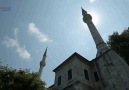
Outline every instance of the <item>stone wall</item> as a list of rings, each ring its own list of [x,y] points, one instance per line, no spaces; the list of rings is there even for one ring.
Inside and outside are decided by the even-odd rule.
[[[108,52],[104,54],[100,57],[97,60],[98,71],[100,72],[100,75],[102,83],[104,90],[129,90],[129,67],[125,61],[115,52],[113,50],[109,50]]]

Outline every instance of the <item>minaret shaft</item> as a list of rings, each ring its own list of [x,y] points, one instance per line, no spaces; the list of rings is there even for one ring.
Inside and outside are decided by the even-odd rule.
[[[88,20],[87,23],[89,29],[95,42],[96,46],[100,44],[100,43],[104,43],[104,42],[97,30],[95,26],[91,20]]]
[[[40,79],[43,71],[44,66],[45,68],[46,62],[45,61],[47,56],[46,55],[47,51],[47,47],[44,53],[43,58],[40,63],[39,74]]]
[[[43,66],[40,66],[39,71],[39,76],[40,78],[43,70]]]
[[[92,21],[92,18],[90,14],[86,14],[88,13],[83,9],[82,10],[83,20],[87,25],[90,31],[96,45],[97,51],[97,56],[101,55],[99,54],[102,53],[108,50],[109,48],[104,41],[100,35],[98,31]]]

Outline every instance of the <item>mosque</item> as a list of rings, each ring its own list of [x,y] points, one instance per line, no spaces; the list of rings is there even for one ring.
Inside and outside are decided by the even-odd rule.
[[[53,85],[49,87],[50,89],[55,90],[129,90],[129,67],[122,57],[120,57],[116,52],[109,48],[103,40],[97,29],[92,21],[92,16],[89,14],[82,8],[82,12],[83,18],[84,23],[86,23],[90,31],[94,41],[96,45],[97,51],[96,57],[92,60],[90,61],[85,58],[77,53],[76,52],[66,59],[63,63],[58,66],[53,70],[55,73],[55,80]],[[44,54],[42,60],[40,63],[39,76],[41,76],[44,65],[45,67],[45,62],[47,50],[47,48]]]

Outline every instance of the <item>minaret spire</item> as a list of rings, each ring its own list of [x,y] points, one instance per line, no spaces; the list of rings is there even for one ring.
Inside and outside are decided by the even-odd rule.
[[[45,62],[47,55],[46,56],[47,53],[47,47],[45,51],[46,52],[44,52],[42,60],[40,62],[39,74],[39,78],[41,78],[42,73],[44,66],[45,68],[46,62]]]
[[[82,14],[83,16],[87,14],[87,12],[81,7],[82,11]]]
[[[108,50],[109,48],[104,41],[100,35],[98,31],[92,21],[92,16],[89,14],[82,8],[83,21],[86,23],[90,31],[96,45],[97,51],[97,56],[98,56],[102,53]]]
[[[47,47],[46,49],[43,56],[46,56],[47,52]]]

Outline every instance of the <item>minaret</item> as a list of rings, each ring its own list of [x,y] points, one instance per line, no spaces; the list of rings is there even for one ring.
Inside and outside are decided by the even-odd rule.
[[[92,18],[90,14],[86,14],[88,13],[83,9],[82,8],[83,21],[87,24],[93,38],[95,42],[97,50],[97,56],[93,61],[95,65],[96,69],[96,70],[98,73],[100,78],[101,84],[101,90],[129,90],[129,67],[123,58],[120,57],[116,52],[109,48],[103,40],[96,28],[92,21]],[[99,88],[96,90],[100,90]]]
[[[46,64],[45,62],[47,55],[46,56],[47,52],[47,47],[44,53],[43,57],[40,63],[39,74],[39,78],[41,78],[41,76],[43,69]]]
[[[87,12],[82,8],[83,21],[87,24],[89,29],[91,33],[93,38],[96,45],[97,51],[97,56],[98,56],[102,53],[108,50],[109,48],[104,41],[100,35],[98,31],[92,21],[92,17],[89,13],[88,15]]]

